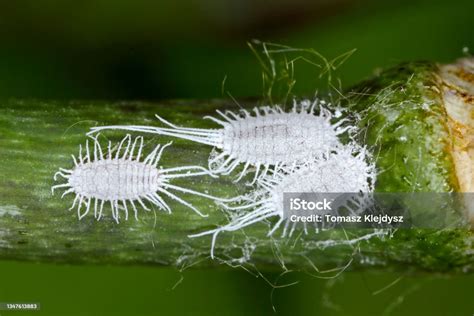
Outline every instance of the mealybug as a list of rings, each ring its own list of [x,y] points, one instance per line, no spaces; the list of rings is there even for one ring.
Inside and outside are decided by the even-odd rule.
[[[310,162],[287,170],[283,169],[267,175],[257,181],[259,189],[247,198],[247,202],[242,205],[234,206],[223,204],[224,208],[233,212],[250,210],[236,216],[227,224],[219,228],[189,236],[196,237],[207,235],[212,235],[211,257],[212,255],[218,233],[225,231],[235,231],[256,223],[261,222],[273,217],[279,218],[267,235],[272,235],[284,223],[282,237],[292,234],[297,224],[285,217],[284,206],[284,193],[368,193],[372,192],[376,174],[374,165],[367,162],[368,154],[364,148],[355,149],[351,146],[347,146],[336,152],[329,153],[325,159],[314,159]],[[350,205],[357,207],[350,210],[355,213],[364,211],[365,196],[361,194],[361,201],[354,200],[355,195],[351,195]],[[307,226],[305,222],[304,230],[307,234]]]
[[[235,181],[239,181],[246,173],[249,167],[253,166],[256,170],[254,181],[260,176],[265,176],[271,167],[277,169],[283,166],[290,166],[308,162],[341,145],[338,136],[352,128],[351,126],[341,127],[347,119],[340,119],[337,123],[330,122],[334,117],[331,112],[324,107],[325,102],[316,100],[312,103],[307,101],[296,104],[290,112],[286,112],[278,106],[270,107],[254,108],[254,115],[244,109],[238,114],[228,111],[224,113],[218,110],[217,111],[221,118],[205,116],[223,127],[219,129],[201,129],[176,126],[157,115],[158,119],[168,127],[139,126],[135,125],[93,127],[90,133],[108,129],[118,129],[172,136],[197,142],[215,147],[220,151],[209,158],[209,168],[213,173],[227,175],[242,163],[244,166],[239,176]]]
[[[126,221],[128,217],[128,208],[127,204],[131,205],[136,219],[138,215],[136,203],[148,211],[145,201],[149,202],[157,207],[170,213],[171,209],[160,195],[166,196],[190,208],[200,215],[205,216],[192,205],[169,191],[172,190],[196,195],[223,202],[228,200],[215,197],[171,184],[170,180],[177,178],[210,174],[205,168],[197,166],[178,167],[165,169],[158,166],[163,150],[172,143],[162,146],[158,145],[144,160],[140,161],[143,148],[143,137],[136,137],[132,143],[131,136],[127,135],[119,144],[116,153],[112,154],[113,150],[111,142],[108,143],[108,152],[106,158],[97,137],[93,138],[93,158],[90,151],[88,141],[86,143],[84,156],[80,145],[78,160],[72,155],[75,166],[71,169],[61,169],[54,176],[55,181],[58,175],[66,179],[67,183],[52,186],[52,194],[56,188],[67,188],[62,197],[72,192],[76,195],[71,210],[77,205],[77,213],[80,220],[90,212],[92,202],[94,202],[94,217],[98,220],[102,217],[104,205],[107,201],[111,208],[113,219],[118,223],[120,218],[119,208],[124,210]],[[86,208],[81,212],[84,203]]]

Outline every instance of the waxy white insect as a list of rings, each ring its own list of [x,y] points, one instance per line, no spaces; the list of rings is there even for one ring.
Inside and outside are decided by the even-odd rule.
[[[189,236],[196,237],[207,235],[212,235],[211,254],[212,258],[217,236],[220,232],[239,230],[255,223],[262,222],[277,216],[278,220],[270,230],[268,235],[272,235],[284,222],[282,237],[291,236],[296,228],[296,223],[291,221],[285,216],[284,207],[284,193],[361,193],[361,201],[354,200],[356,195],[350,195],[350,203],[358,208],[350,210],[355,213],[364,211],[367,196],[362,193],[372,193],[376,175],[375,165],[368,163],[368,154],[365,148],[355,148],[349,144],[345,148],[328,154],[325,159],[316,159],[303,165],[288,169],[282,169],[259,179],[257,183],[259,188],[251,195],[247,197],[247,202],[242,205],[234,206],[223,203],[224,209],[234,212],[247,211],[234,217],[228,224],[218,228]],[[307,233],[307,226],[304,222],[304,232]]]
[[[90,152],[88,140],[86,142],[85,155],[80,145],[78,160],[73,154],[74,167],[70,169],[61,168],[54,176],[54,181],[59,176],[65,178],[68,182],[52,186],[52,194],[56,188],[67,188],[62,197],[70,193],[75,193],[75,198],[71,210],[77,205],[77,215],[80,220],[89,213],[93,202],[94,217],[99,221],[103,215],[104,204],[110,204],[113,219],[118,223],[120,219],[119,209],[123,209],[127,221],[129,213],[127,203],[132,207],[135,218],[138,219],[137,202],[144,210],[150,210],[146,205],[146,201],[171,214],[171,209],[161,196],[166,196],[190,208],[201,216],[208,216],[203,214],[192,205],[169,191],[172,190],[195,195],[223,202],[231,200],[222,199],[171,184],[170,180],[177,178],[206,175],[212,175],[205,168],[197,166],[187,166],[163,169],[158,165],[164,149],[172,143],[162,146],[158,145],[142,162],[141,157],[144,144],[143,137],[136,137],[133,142],[131,136],[127,135],[119,144],[114,155],[111,141],[108,145],[108,152],[106,158],[97,137],[93,138],[93,153]]]
[[[117,129],[171,136],[213,146],[219,152],[209,158],[209,170],[215,174],[228,175],[240,165],[244,165],[239,175],[234,181],[239,181],[250,167],[255,167],[254,183],[257,178],[265,176],[271,167],[274,171],[284,166],[292,166],[310,161],[341,145],[338,136],[353,128],[349,126],[341,126],[347,119],[341,119],[333,124],[334,115],[323,106],[326,102],[317,100],[312,103],[308,101],[296,103],[290,112],[285,112],[280,106],[255,108],[254,115],[244,109],[238,114],[228,111],[224,112],[216,111],[222,118],[217,118],[209,116],[203,117],[213,121],[223,127],[219,129],[206,129],[182,127],[174,125],[157,115],[155,116],[168,127],[160,127],[133,125],[118,125],[95,127],[91,128],[91,133],[109,129]]]

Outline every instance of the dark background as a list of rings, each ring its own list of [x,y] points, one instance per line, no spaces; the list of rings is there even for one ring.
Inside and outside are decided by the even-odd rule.
[[[261,68],[245,42],[255,38],[300,47],[311,47],[330,58],[352,49],[358,49],[337,73],[345,87],[371,75],[378,69],[404,61],[424,59],[448,63],[474,49],[474,1],[419,1],[285,0],[157,1],[153,4],[149,1],[96,0],[92,1],[0,1],[0,97],[56,99],[128,99],[157,100],[167,98],[209,98],[222,97],[222,81],[226,78],[226,89],[235,97],[258,96],[262,93]],[[147,267],[69,266],[9,262],[1,262],[0,267],[0,302],[38,302],[42,304],[42,311],[25,313],[0,311],[0,315],[254,315],[276,314],[333,315],[472,315],[474,311],[472,296],[474,281],[472,276],[450,276],[406,275],[402,272],[384,273],[369,271],[362,273],[346,273],[334,280],[323,280],[295,273],[279,278],[277,274],[265,274],[269,281],[283,284],[299,281],[295,286],[273,289],[266,280],[238,269],[178,271],[174,269]],[[296,72],[300,94],[310,94],[322,83],[310,72]]]
[[[221,1],[161,0],[152,5],[146,0],[47,1],[1,1],[0,9],[0,96],[47,98],[118,99],[204,98],[221,96],[221,83],[227,75],[226,87],[234,96],[255,96],[261,94],[261,70],[255,58],[247,47],[246,42],[254,38],[299,47],[310,47],[331,58],[356,47],[357,51],[346,63],[339,74],[346,86],[372,74],[375,69],[404,61],[423,59],[448,62],[463,55],[463,47],[474,49],[473,16],[474,1],[431,1],[409,0],[389,1],[315,0],[281,0],[267,1],[259,0]],[[315,83],[304,74],[296,74],[301,82],[308,81],[306,88],[313,88]]]

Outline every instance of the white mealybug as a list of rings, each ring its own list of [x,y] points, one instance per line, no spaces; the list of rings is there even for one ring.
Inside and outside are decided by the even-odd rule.
[[[87,141],[84,156],[80,145],[78,160],[72,155],[74,166],[71,170],[62,168],[53,176],[55,181],[59,175],[66,179],[67,183],[52,186],[52,194],[56,188],[67,188],[62,197],[70,193],[75,193],[75,198],[71,210],[77,205],[77,213],[80,220],[90,212],[92,200],[94,204],[94,216],[98,221],[102,217],[104,205],[107,201],[111,208],[113,218],[118,224],[120,217],[118,208],[123,208],[126,221],[128,217],[128,210],[127,203],[131,204],[136,220],[138,215],[136,201],[144,210],[150,211],[144,202],[147,201],[161,209],[171,213],[171,209],[160,195],[164,195],[190,208],[203,217],[207,216],[198,211],[195,207],[169,191],[173,190],[204,197],[223,202],[231,201],[227,199],[222,199],[171,184],[170,180],[177,178],[204,175],[212,175],[205,168],[197,166],[189,166],[164,169],[158,166],[163,150],[172,143],[162,146],[158,145],[144,160],[140,161],[144,144],[143,137],[136,137],[132,143],[131,135],[127,135],[119,144],[114,155],[111,142],[109,140],[107,157],[105,157],[97,137],[93,138],[93,158]],[[86,208],[81,212],[84,203]]]
[[[228,175],[241,164],[245,165],[235,181],[239,181],[246,173],[249,167],[253,166],[256,170],[254,181],[260,176],[264,176],[272,166],[275,170],[283,166],[290,166],[308,162],[341,145],[338,136],[353,128],[349,126],[341,126],[347,119],[340,119],[337,123],[330,122],[334,117],[331,112],[324,107],[325,102],[316,100],[312,104],[309,100],[296,104],[290,112],[286,112],[279,106],[255,108],[254,115],[243,109],[238,115],[228,110],[224,113],[218,110],[217,111],[221,118],[217,118],[209,116],[204,117],[222,126],[220,129],[205,129],[182,127],[173,124],[156,115],[158,119],[169,127],[157,127],[133,125],[92,127],[90,134],[107,129],[117,129],[166,135],[181,138],[212,146],[218,149],[218,153],[209,157],[209,169],[216,174]]]
[[[367,196],[363,194],[373,192],[373,187],[376,175],[375,166],[368,162],[368,154],[365,148],[356,148],[350,145],[343,148],[327,155],[325,159],[314,159],[310,162],[290,169],[276,171],[273,175],[269,174],[257,181],[259,189],[247,198],[247,202],[242,205],[234,206],[223,204],[224,209],[234,212],[247,211],[234,216],[229,223],[216,229],[189,236],[196,237],[207,235],[212,235],[211,255],[213,258],[213,252],[217,235],[221,232],[239,230],[255,223],[261,222],[273,217],[278,217],[278,220],[270,230],[268,235],[272,235],[284,222],[282,237],[292,234],[297,224],[290,221],[287,217],[288,212],[284,212],[284,193],[357,193],[349,195],[350,201],[345,201],[352,207],[351,213],[363,212],[367,202]],[[361,198],[359,202],[355,197],[359,194]],[[307,234],[307,226],[305,222],[304,230]]]

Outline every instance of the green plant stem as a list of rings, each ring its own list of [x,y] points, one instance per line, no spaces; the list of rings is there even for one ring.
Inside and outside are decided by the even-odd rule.
[[[215,123],[201,118],[219,109],[238,110],[238,106],[230,100],[141,102],[75,102],[20,100],[9,100],[0,103],[0,258],[40,262],[117,264],[144,264],[184,268],[190,266],[218,266],[224,261],[232,265],[245,264],[268,270],[295,269],[322,273],[324,269],[340,268],[322,275],[332,276],[345,269],[373,269],[463,273],[470,272],[474,260],[471,242],[473,235],[469,230],[460,229],[444,230],[399,230],[379,238],[370,230],[345,231],[337,229],[315,234],[299,235],[289,239],[280,239],[278,232],[273,238],[267,237],[268,226],[264,224],[253,225],[240,232],[219,234],[216,245],[216,260],[209,260],[210,237],[188,238],[189,234],[205,231],[226,223],[226,217],[212,201],[183,193],[184,198],[209,216],[204,218],[180,204],[168,201],[174,213],[168,214],[157,209],[151,212],[140,210],[138,222],[132,218],[117,225],[109,215],[98,223],[91,215],[78,221],[75,211],[68,211],[73,199],[71,195],[60,199],[60,192],[52,196],[53,174],[61,167],[72,168],[71,154],[77,155],[79,143],[84,145],[89,128],[96,125],[123,124],[159,125],[153,114],[158,113],[175,124],[204,128],[216,128]],[[384,98],[397,98],[397,106],[404,109],[407,119],[421,123],[417,127],[408,123],[407,133],[421,133],[422,137],[413,137],[415,142],[420,142],[425,137],[446,137],[444,127],[435,130],[437,113],[426,125],[426,118],[409,111],[409,106],[427,99],[441,102],[431,89],[419,85],[424,80],[432,80],[431,76],[436,70],[436,65],[426,64],[409,64],[400,70],[394,69],[360,85],[355,91],[365,91],[372,95],[380,95],[380,91],[396,84],[396,93]],[[396,190],[405,185],[402,177],[394,179],[403,167],[407,177],[419,166],[429,164],[432,168],[424,169],[424,176],[407,180],[428,190],[436,185],[447,191],[456,186],[452,162],[441,154],[442,150],[423,156],[423,160],[403,165],[402,160],[388,161],[393,155],[384,145],[389,146],[394,140],[387,136],[376,141],[372,138],[381,127],[377,124],[364,126],[368,132],[366,138],[360,139],[370,145],[381,145],[382,167],[395,162],[393,173],[383,175],[377,186],[378,191]],[[161,164],[166,167],[193,165],[207,166],[207,159],[211,148],[186,141],[173,139],[174,144],[165,151]],[[243,182],[234,184],[231,177],[212,178],[204,176],[175,180],[177,185],[223,197],[232,197],[250,190]],[[390,108],[373,105],[373,99],[348,94],[348,105],[363,115],[382,113]],[[146,135],[146,152],[171,139],[154,135]],[[406,144],[396,144],[399,157],[410,156],[416,143]],[[112,132],[99,136],[104,145],[108,139],[114,142],[123,138],[125,132]],[[242,100],[240,106],[253,107],[255,102]],[[436,182],[425,183],[428,178]],[[404,93],[397,93],[404,87]]]

